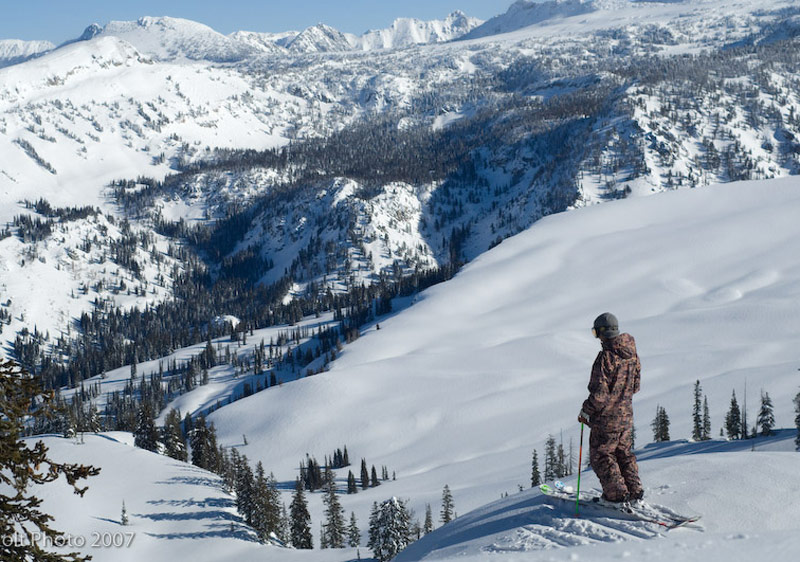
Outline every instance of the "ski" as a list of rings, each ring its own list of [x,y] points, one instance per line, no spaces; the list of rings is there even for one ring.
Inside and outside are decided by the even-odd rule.
[[[570,487],[565,485],[561,482],[556,482],[553,488],[546,484],[540,486],[541,492],[546,495],[567,502],[577,502],[581,505],[589,507],[599,507],[616,511],[642,521],[659,525],[667,530],[678,528],[698,521],[701,516],[694,516],[686,517],[671,513],[666,513],[646,504],[636,505],[628,503],[616,503],[603,500],[600,494],[596,492],[582,492],[579,499]]]

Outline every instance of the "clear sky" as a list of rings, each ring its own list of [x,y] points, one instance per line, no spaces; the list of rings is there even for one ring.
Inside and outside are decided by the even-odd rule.
[[[0,39],[47,40],[57,44],[80,35],[85,28],[92,23],[103,25],[113,20],[135,20],[143,16],[167,16],[185,18],[203,23],[224,34],[239,30],[274,32],[303,29],[318,23],[324,23],[345,32],[360,34],[367,30],[388,27],[397,17],[412,17],[425,20],[442,19],[455,10],[460,10],[470,16],[486,20],[507,10],[514,0],[63,0],[0,0]]]

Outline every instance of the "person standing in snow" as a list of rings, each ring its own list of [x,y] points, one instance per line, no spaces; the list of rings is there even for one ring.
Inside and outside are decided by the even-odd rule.
[[[584,401],[578,420],[591,428],[590,439],[590,462],[602,486],[604,499],[614,502],[637,500],[643,498],[643,490],[638,474],[638,466],[632,448],[633,417],[632,400],[633,394],[639,391],[641,366],[637,353],[634,338],[628,333],[619,334],[617,317],[610,313],[603,313],[595,319],[592,332],[601,341],[602,349],[594,362],[588,387],[589,397]]]

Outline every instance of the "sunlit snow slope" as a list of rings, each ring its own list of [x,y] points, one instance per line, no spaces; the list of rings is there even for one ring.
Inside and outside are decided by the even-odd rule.
[[[445,483],[454,490],[457,511],[463,514],[529,482],[531,450],[541,450],[548,433],[578,443],[577,415],[598,345],[589,332],[594,316],[609,309],[619,316],[623,329],[636,336],[643,365],[642,391],[634,401],[639,447],[650,441],[650,422],[659,404],[668,409],[673,439],[690,436],[692,385],[698,378],[709,398],[713,435],[718,434],[734,388],[741,403],[746,380],[751,426],[761,388],[774,398],[778,427],[794,427],[791,397],[796,394],[800,324],[800,254],[795,249],[800,230],[800,181],[792,179],[750,182],[676,192],[594,206],[547,218],[471,263],[454,280],[424,293],[412,308],[386,320],[347,348],[330,372],[276,388],[222,408],[211,416],[225,445],[240,444],[245,433],[250,444],[243,450],[253,462],[260,458],[284,483],[293,481],[299,461],[308,453],[319,458],[346,444],[352,457],[397,471],[397,480],[373,490],[343,498],[344,508],[366,521],[372,502],[394,495],[408,498],[421,520],[427,503],[438,506]],[[645,469],[642,476],[648,493],[664,483]]]

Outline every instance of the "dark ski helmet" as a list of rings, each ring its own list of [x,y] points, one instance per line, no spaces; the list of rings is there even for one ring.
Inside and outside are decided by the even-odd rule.
[[[607,339],[615,338],[619,335],[618,320],[612,313],[606,312],[597,317],[594,321],[593,328],[593,332],[596,337]]]

